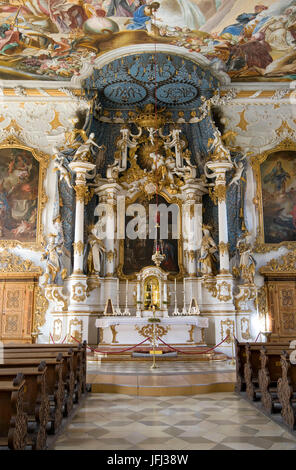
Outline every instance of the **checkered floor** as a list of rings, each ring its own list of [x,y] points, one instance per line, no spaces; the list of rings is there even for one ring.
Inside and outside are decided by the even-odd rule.
[[[268,418],[241,397],[233,393],[216,393],[187,397],[183,396],[169,397],[135,397],[126,395],[102,394],[90,394],[83,407],[77,412],[72,421],[66,428],[64,433],[56,442],[55,449],[84,450],[163,450],[167,449],[180,450],[229,450],[233,449],[246,450],[281,450],[296,449],[296,438],[283,428]]]

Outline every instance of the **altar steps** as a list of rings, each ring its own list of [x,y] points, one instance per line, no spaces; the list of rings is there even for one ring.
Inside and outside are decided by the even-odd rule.
[[[168,361],[157,362],[158,368],[151,370],[152,361],[139,363],[119,363],[110,362],[99,365],[96,360],[89,361],[87,381],[91,386],[92,393],[109,393],[126,394],[140,396],[163,396],[190,395],[221,392],[230,392],[234,391],[235,383],[235,373],[234,368],[228,361],[216,363],[186,362],[173,363]]]

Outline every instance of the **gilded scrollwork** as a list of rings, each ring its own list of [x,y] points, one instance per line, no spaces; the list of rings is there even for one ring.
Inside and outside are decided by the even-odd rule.
[[[229,318],[225,320],[221,320],[220,324],[221,330],[221,338],[223,339],[227,337],[225,343],[230,344],[231,344],[232,340],[232,339],[234,336],[234,331],[235,325],[234,320],[230,320]]]
[[[44,325],[46,320],[45,316],[48,309],[49,303],[46,297],[45,296],[44,290],[42,287],[38,286],[35,288],[35,299],[34,312],[32,329],[35,333],[36,332]]]
[[[221,301],[222,302],[226,302],[232,299],[232,285],[225,281],[222,282],[217,283],[217,299]]]
[[[272,273],[284,273],[295,274],[296,270],[296,250],[294,245],[294,250],[291,252],[289,252],[281,257],[277,259],[272,259],[264,266],[259,269],[259,273],[263,275],[265,274]]]
[[[4,273],[8,278],[11,273],[12,277],[15,273],[20,273],[34,275],[38,276],[38,277],[42,275],[42,269],[31,261],[27,259],[24,259],[13,253],[11,253],[6,249],[0,252],[0,273]]]
[[[213,189],[211,188],[209,188],[209,195],[214,204],[217,205],[218,201],[220,203],[226,200],[226,192],[227,192],[225,184],[217,184],[219,185],[215,185]]]
[[[86,300],[87,294],[87,287],[82,283],[78,282],[72,286],[72,299],[78,302],[82,302]]]
[[[152,338],[154,334],[156,337],[162,337],[166,335],[170,329],[170,325],[166,327],[156,324],[157,325],[149,324],[140,328],[139,326],[135,325],[135,328],[141,336],[151,338]],[[153,328],[155,328],[155,332],[153,332]]]
[[[74,241],[73,245],[74,253],[77,254],[82,255],[84,250],[84,244],[80,239],[76,244]]]

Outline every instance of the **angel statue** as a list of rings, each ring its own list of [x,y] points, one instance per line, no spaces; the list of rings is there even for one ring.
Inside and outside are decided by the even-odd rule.
[[[255,269],[256,263],[251,253],[252,251],[252,247],[250,241],[250,233],[246,230],[238,240],[237,245],[237,249],[240,256],[239,268],[239,272],[241,277],[244,281],[245,284],[254,284]]]
[[[200,267],[200,272],[204,275],[210,276],[216,274],[216,265],[215,267],[216,257],[213,255],[218,252],[217,246],[210,233],[211,227],[207,225],[202,225],[203,236],[201,245],[199,261]]]
[[[57,242],[57,234],[50,234],[48,237],[48,242],[44,252],[40,260],[46,260],[46,268],[44,276],[45,280],[44,284],[55,284],[56,279],[59,273],[63,281],[67,275],[67,270],[63,266],[61,259],[63,253],[62,244]]]
[[[229,184],[229,187],[233,185],[233,184],[237,186],[239,185],[242,178],[242,175],[245,168],[243,161],[247,156],[247,154],[246,154],[238,161],[234,161],[235,170],[234,175],[232,179]]]
[[[82,134],[84,141],[82,144],[77,144],[79,145],[76,151],[74,156],[73,161],[81,161],[88,162],[90,158],[91,154],[91,147],[94,146],[98,148],[100,150],[103,148],[97,144],[93,139],[94,139],[95,135],[94,133],[91,133],[87,139],[85,132]]]
[[[95,234],[94,225],[91,225],[89,229],[88,241],[89,251],[87,259],[87,269],[89,274],[98,274],[99,276],[101,270],[102,264],[103,255],[106,251],[105,247],[103,243]]]
[[[59,171],[60,173],[59,177],[60,183],[63,179],[65,181],[69,188],[72,188],[71,181],[71,177],[70,173],[65,166],[65,163],[66,159],[61,154],[60,156],[58,150],[55,146],[53,149],[55,158],[54,163],[54,171]]]
[[[212,138],[208,139],[208,144],[209,150],[214,152],[212,153],[211,159],[215,161],[223,161],[228,160],[232,164],[231,157],[229,150],[225,146],[223,142],[223,137],[226,135],[222,136],[221,135],[220,130],[216,128],[213,133],[214,134],[214,138]]]

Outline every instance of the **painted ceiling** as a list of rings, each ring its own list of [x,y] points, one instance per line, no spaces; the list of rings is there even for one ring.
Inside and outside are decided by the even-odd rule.
[[[151,42],[173,44],[201,54],[211,61],[216,69],[228,73],[232,80],[292,80],[296,78],[296,0],[264,0],[259,4],[253,0],[157,0],[85,0],[2,0],[0,4],[0,78],[6,79],[68,80],[79,74],[85,62],[95,63],[97,57],[103,53],[121,46]]]

